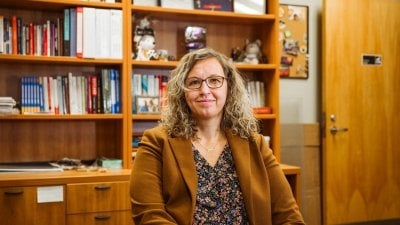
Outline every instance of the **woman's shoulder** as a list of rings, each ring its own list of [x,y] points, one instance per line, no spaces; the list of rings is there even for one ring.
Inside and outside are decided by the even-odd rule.
[[[168,136],[167,131],[165,127],[159,124],[160,125],[154,126],[156,127],[149,128],[145,130],[144,135],[159,136]]]

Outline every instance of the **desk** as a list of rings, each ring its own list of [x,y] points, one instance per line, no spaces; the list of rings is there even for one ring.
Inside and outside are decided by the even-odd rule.
[[[300,179],[300,174],[301,170],[300,167],[288,165],[286,164],[280,164],[285,175],[290,185],[294,196],[296,200],[298,205],[300,205],[301,196],[300,191],[300,184],[301,186]]]

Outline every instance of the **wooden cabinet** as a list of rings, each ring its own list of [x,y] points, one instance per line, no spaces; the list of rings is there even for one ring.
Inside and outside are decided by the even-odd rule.
[[[38,187],[22,187],[16,186],[14,187],[10,187],[0,188],[0,217],[1,219],[0,224],[15,225],[21,224],[28,225],[54,224],[58,224],[62,225],[65,224],[65,204],[63,201],[55,202],[38,202],[37,193],[38,195]]]
[[[117,225],[122,224],[130,224],[132,219],[131,216],[129,196],[129,181],[124,181],[122,182],[87,183],[67,184],[66,192],[67,194],[67,224],[95,224],[99,223],[106,224],[113,224]]]
[[[64,225],[88,224],[117,225],[129,225],[133,224],[131,216],[129,190],[129,184],[130,170],[123,170],[121,171],[97,172],[76,172],[72,171],[62,172],[42,172],[33,174],[19,173],[9,173],[1,174],[0,179],[0,224],[15,225],[25,224],[30,225],[55,224]],[[50,191],[44,188],[57,187],[58,192]]]

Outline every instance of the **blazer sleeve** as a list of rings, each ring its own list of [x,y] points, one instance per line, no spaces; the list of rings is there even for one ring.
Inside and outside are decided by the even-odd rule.
[[[258,146],[261,152],[265,166],[268,175],[270,186],[271,203],[272,223],[275,224],[305,224],[302,217],[295,199],[293,196],[290,186],[283,172],[283,171],[272,152],[272,151],[268,146],[263,136],[258,134],[255,139]]]
[[[135,224],[177,224],[171,216],[166,212],[162,192],[162,154],[161,156],[163,141],[166,139],[161,138],[157,130],[152,129],[146,131],[143,135],[138,151],[133,163],[130,185],[130,191],[133,217]]]

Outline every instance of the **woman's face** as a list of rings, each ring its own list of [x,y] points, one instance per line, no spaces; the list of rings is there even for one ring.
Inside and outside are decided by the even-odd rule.
[[[225,104],[227,96],[227,81],[224,74],[223,69],[218,60],[214,58],[210,58],[204,60],[198,61],[191,70],[188,75],[185,82],[185,99],[194,117],[198,120],[221,119],[223,112],[223,108]],[[189,87],[195,87],[201,85],[200,88],[190,89],[186,89]],[[223,83],[221,87],[220,85],[221,79]]]

